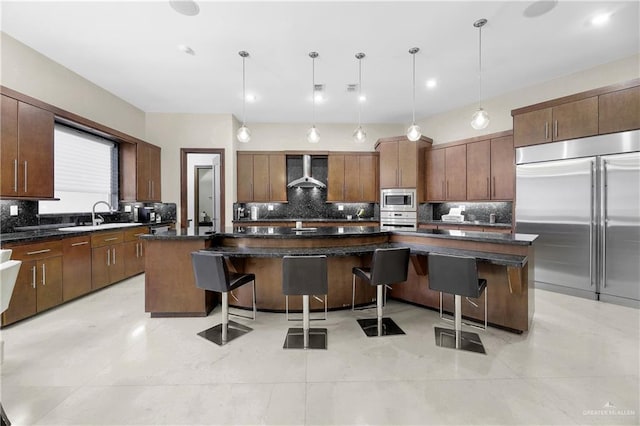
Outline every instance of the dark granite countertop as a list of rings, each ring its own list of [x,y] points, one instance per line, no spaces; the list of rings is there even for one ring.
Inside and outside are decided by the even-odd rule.
[[[111,231],[115,232],[128,229],[130,227],[101,229],[91,230],[77,230],[61,231],[57,228],[54,228],[50,225],[46,225],[42,227],[30,227],[31,229],[16,232],[0,234],[0,244],[15,243],[28,243],[43,240],[53,240],[86,235],[96,232]],[[138,223],[139,226],[149,226],[153,224]],[[59,224],[58,227],[65,227],[70,224]],[[174,222],[167,222],[159,224],[171,224]],[[153,225],[157,226],[158,224],[154,223]]]
[[[379,218],[370,217],[368,218],[354,218],[350,219],[344,218],[261,218],[254,220],[249,218],[245,218],[237,220],[233,220],[234,224],[267,222],[294,222],[298,221],[305,222],[316,222],[320,223],[325,222],[343,222],[347,223],[370,222],[379,222]]]
[[[488,222],[474,221],[452,222],[448,222],[440,220],[426,220],[424,221],[419,221],[418,224],[441,225],[450,225],[454,226],[458,225],[465,226],[479,226],[486,227],[507,228],[511,228],[513,224],[507,223],[494,223],[492,224]]]
[[[507,234],[487,232],[479,232],[459,230],[434,230],[422,229],[415,231],[381,231],[379,227],[361,226],[329,227],[319,227],[314,230],[304,231],[289,227],[245,226],[228,227],[222,232],[212,234],[210,228],[202,229],[197,231],[179,230],[142,236],[143,239],[164,239],[168,240],[175,239],[187,239],[242,238],[289,239],[294,238],[298,239],[311,238],[344,238],[353,236],[372,235],[397,235],[418,236],[469,241],[495,243],[515,245],[531,245],[538,235],[526,234]]]
[[[385,243],[379,244],[345,247],[288,248],[226,247],[213,247],[204,250],[235,257],[252,257],[275,258],[291,255],[324,255],[332,257],[359,256],[372,253],[378,248],[409,247],[412,255],[427,255],[431,252],[435,253],[472,256],[478,260],[504,266],[523,267],[528,261],[527,256],[500,254],[428,245],[399,243]]]

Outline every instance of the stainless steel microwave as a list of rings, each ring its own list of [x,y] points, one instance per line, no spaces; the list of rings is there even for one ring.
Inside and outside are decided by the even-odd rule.
[[[417,211],[416,189],[395,188],[393,189],[381,189],[381,200],[380,211]]]

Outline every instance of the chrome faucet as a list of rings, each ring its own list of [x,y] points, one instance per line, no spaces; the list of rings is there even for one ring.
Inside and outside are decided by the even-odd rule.
[[[113,209],[111,205],[107,202],[105,201],[99,201],[95,203],[92,208],[92,225],[94,226],[98,225],[96,218],[96,214],[95,211],[96,206],[100,204],[104,204],[108,206],[110,212],[114,210]]]

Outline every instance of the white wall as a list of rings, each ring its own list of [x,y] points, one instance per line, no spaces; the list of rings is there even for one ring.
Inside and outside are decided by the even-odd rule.
[[[485,129],[479,131],[472,128],[469,123],[473,114],[478,107],[477,103],[454,110],[417,120],[424,135],[433,139],[435,144],[442,143],[513,129],[511,110],[549,100],[629,80],[640,77],[640,55],[635,55],[621,60],[606,64],[539,84],[534,85],[487,100],[483,102],[483,108],[489,112],[491,120],[490,125]]]
[[[6,87],[114,129],[141,139],[145,138],[145,112],[139,109],[48,58],[4,33],[0,31],[0,84]]]

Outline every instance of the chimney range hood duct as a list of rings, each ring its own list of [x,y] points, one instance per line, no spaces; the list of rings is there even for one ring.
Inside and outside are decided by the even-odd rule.
[[[322,182],[316,179],[311,176],[311,155],[302,155],[303,169],[303,176],[288,183],[287,187],[292,188],[292,187],[303,188],[326,188],[326,185]]]

